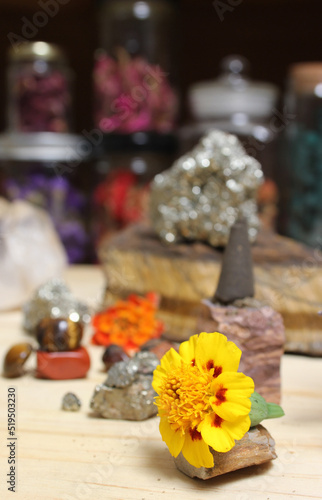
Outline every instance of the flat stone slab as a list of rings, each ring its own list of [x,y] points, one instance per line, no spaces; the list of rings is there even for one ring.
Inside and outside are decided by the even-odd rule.
[[[259,465],[277,458],[275,450],[275,441],[265,427],[260,425],[250,429],[241,440],[237,441],[235,445],[229,452],[225,453],[217,452],[211,449],[214,459],[214,467],[210,468],[201,467],[197,468],[188,463],[181,453],[174,459],[176,467],[182,472],[188,476],[193,478],[195,477],[205,480],[240,469],[255,465]]]
[[[142,226],[131,226],[113,237],[104,239],[99,248],[99,257],[107,280],[106,303],[108,305],[121,298],[126,298],[130,293],[143,294],[152,291],[159,293],[161,298],[159,316],[166,325],[169,340],[182,341],[188,336],[199,333],[196,323],[200,312],[201,301],[214,296],[220,274],[222,254],[220,250],[201,243],[164,245],[150,228]],[[322,356],[322,317],[317,313],[321,308],[322,284],[322,251],[308,248],[294,241],[263,230],[259,234],[256,242],[252,247],[252,258],[254,263],[255,295],[256,299],[278,311],[282,316],[284,322],[286,336],[285,351],[296,352]]]

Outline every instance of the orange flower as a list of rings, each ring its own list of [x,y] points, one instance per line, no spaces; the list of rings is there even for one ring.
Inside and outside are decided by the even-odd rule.
[[[149,340],[160,336],[163,330],[163,326],[162,322],[156,319],[155,314],[157,309],[158,299],[156,294],[151,293],[143,297],[132,295],[125,301],[119,300],[111,307],[97,314],[93,317],[92,322],[95,332],[92,338],[92,344],[108,346],[114,344],[122,346],[126,351],[131,352],[138,351],[140,347]]]

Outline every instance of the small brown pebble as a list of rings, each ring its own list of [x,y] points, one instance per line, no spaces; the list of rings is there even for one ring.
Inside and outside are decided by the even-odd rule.
[[[21,377],[24,373],[24,364],[29,357],[33,350],[32,344],[27,343],[20,343],[11,347],[7,353],[4,359],[3,368],[3,376],[9,378]]]
[[[103,355],[102,359],[105,366],[107,372],[115,363],[122,361],[126,361],[129,360],[129,357],[126,353],[122,347],[115,344],[111,344],[111,345],[107,347]]]
[[[59,352],[75,350],[79,348],[83,334],[83,325],[79,322],[75,322],[69,319],[61,318],[51,318],[47,317],[40,321],[36,329],[36,333],[40,348],[42,351],[51,352]]]

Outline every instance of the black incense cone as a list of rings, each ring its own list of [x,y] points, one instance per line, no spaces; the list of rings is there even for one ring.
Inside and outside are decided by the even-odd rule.
[[[245,218],[239,218],[231,229],[229,240],[223,256],[222,267],[218,285],[214,298],[214,302],[220,302],[224,304],[232,303],[236,300],[254,296],[254,287],[253,268],[251,251],[251,247],[248,236],[248,227]]]

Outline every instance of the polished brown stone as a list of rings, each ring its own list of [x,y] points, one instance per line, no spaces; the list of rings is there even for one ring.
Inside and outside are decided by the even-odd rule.
[[[83,334],[83,325],[79,322],[75,322],[68,318],[51,318],[47,317],[40,321],[36,329],[37,340],[38,340],[41,350],[49,352],[76,350],[80,345]]]
[[[115,363],[122,361],[126,361],[129,360],[129,356],[126,353],[122,347],[114,344],[112,344],[106,348],[103,355],[102,360],[105,366],[107,372]]]
[[[28,343],[20,343],[11,347],[7,353],[4,359],[3,366],[3,376],[9,378],[13,378],[21,376],[24,374],[24,365],[29,357],[33,350],[32,345]]]
[[[87,351],[85,348],[81,347],[75,350],[62,352],[48,352],[37,350],[37,376],[40,378],[45,378],[55,380],[64,380],[81,378],[85,377],[90,367],[90,359]]]

